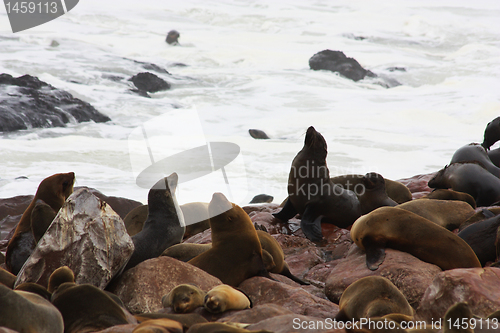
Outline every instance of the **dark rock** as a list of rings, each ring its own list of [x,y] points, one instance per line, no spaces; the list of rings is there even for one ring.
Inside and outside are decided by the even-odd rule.
[[[179,32],[175,30],[170,30],[172,31],[169,31],[166,37],[166,43],[167,43],[171,45],[177,45],[179,44],[178,39],[180,36]]]
[[[33,199],[35,197],[32,195],[23,195],[4,199],[0,199],[0,240],[6,239],[8,234],[16,227],[22,215]]]
[[[331,302],[321,298],[312,295],[300,287],[293,287],[286,284],[261,277],[253,277],[245,281],[239,285],[239,289],[243,290],[253,301],[254,306],[270,303],[278,305],[288,309],[296,314],[309,315],[321,318],[334,318],[338,312],[338,306]]]
[[[259,139],[270,139],[267,134],[263,131],[256,129],[249,129],[249,133],[252,138]]]
[[[86,122],[90,121],[99,122],[105,122],[110,121],[110,118],[100,113],[92,106],[88,103],[73,97],[70,93],[56,88],[44,82],[33,76],[27,75],[15,78],[8,74],[0,74],[0,96],[2,100],[0,107],[0,131],[6,132],[34,128],[64,127],[68,123]]]
[[[428,185],[428,181],[432,179],[436,174],[438,172],[433,172],[435,173],[416,175],[412,177],[401,179],[397,181],[405,185],[409,189],[412,194],[414,199],[419,198],[433,191]],[[418,194],[418,196],[415,195]]]
[[[486,317],[496,311],[500,310],[500,290],[498,286],[500,283],[500,268],[470,268],[468,269],[455,269],[442,272],[437,275],[432,283],[427,289],[421,300],[416,313],[416,319],[429,322],[433,318],[443,318],[447,310],[453,305],[459,302],[467,302],[474,315],[482,317]]]
[[[220,280],[212,276],[200,269],[190,264],[168,257],[163,256],[161,257],[147,260],[130,269],[125,272],[115,281],[109,287],[110,291],[116,294],[123,302],[128,310],[133,314],[157,312],[163,308],[161,301],[162,297],[167,294],[175,287],[180,284],[194,284],[204,291],[208,291],[216,285],[223,284]]]
[[[266,194],[261,194],[254,196],[254,197],[250,202],[250,204],[263,203],[270,203],[273,201],[274,197]]]
[[[136,87],[140,90],[153,93],[170,89],[170,84],[156,75],[148,72],[144,72],[136,75],[130,78],[129,81],[132,81]]]
[[[125,228],[123,221],[110,207],[95,196],[86,189],[81,189],[76,191],[69,197],[25,264],[19,273],[16,281],[16,285],[26,282],[34,282],[46,286],[50,275],[56,269],[65,265],[73,270],[78,284],[87,283],[103,289],[127,262],[134,249],[132,241]]]
[[[386,69],[391,72],[399,71],[401,72],[405,72],[407,71],[406,68],[402,67],[390,67]]]
[[[363,68],[355,59],[346,57],[344,53],[340,51],[324,50],[317,53],[309,59],[309,65],[312,70],[329,70],[333,72],[337,72],[343,76],[352,80],[358,81],[367,77],[376,77],[376,75],[370,71]]]

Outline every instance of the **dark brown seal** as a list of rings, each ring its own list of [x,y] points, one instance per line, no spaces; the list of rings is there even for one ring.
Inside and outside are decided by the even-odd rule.
[[[341,228],[348,228],[361,214],[361,208],[357,196],[351,191],[334,184],[330,179],[329,171],[326,163],[327,151],[327,145],[324,137],[311,126],[307,131],[303,148],[294,158],[289,175],[288,186],[288,198],[282,210],[274,216],[283,221],[287,221],[298,213],[301,214],[301,229],[310,240],[317,242],[323,239],[321,227],[322,222],[332,223]]]
[[[189,284],[181,284],[172,289],[170,292],[162,297],[162,306],[165,308],[172,308],[175,313],[190,313],[199,307],[203,306],[206,293],[195,285]]]
[[[265,276],[270,278],[269,274],[266,270],[262,257],[262,248],[256,231],[249,216],[244,212],[242,208],[229,202],[225,196],[221,193],[215,193],[209,205],[210,223],[212,234],[212,248],[187,262],[220,279],[224,283],[236,287],[246,279],[255,276]]]
[[[461,238],[473,249],[482,266],[484,266],[489,262],[496,262],[497,256],[496,245],[497,231],[500,226],[500,215],[472,224],[460,231],[458,235]]]
[[[73,172],[67,173],[56,174],[44,179],[40,184],[32,201],[23,214],[17,226],[14,234],[8,244],[5,263],[8,270],[17,275],[25,262],[33,250],[35,245],[35,241],[31,227],[31,217],[38,200],[41,200],[48,205],[57,213],[71,193],[73,192],[73,187],[75,176]]]
[[[491,146],[500,140],[500,117],[495,118],[495,119],[488,123],[485,129],[483,142],[481,145],[487,150],[489,150]]]
[[[450,231],[414,213],[395,207],[381,207],[359,218],[352,227],[350,234],[352,239],[358,247],[365,250],[367,267],[372,270],[376,270],[385,259],[385,248],[388,247],[409,253],[423,261],[437,265],[444,270],[458,268],[465,268],[482,267],[474,252],[465,241]]]
[[[456,191],[468,193],[473,197],[478,207],[485,207],[490,206],[494,203],[500,201],[500,179],[493,175],[477,163],[453,163],[440,170],[428,183],[428,186],[432,188],[441,188],[446,189],[450,188]]]
[[[180,37],[180,33],[179,32],[175,30],[170,30],[172,31],[169,31],[166,37],[166,42],[171,45],[179,45],[178,38]]]
[[[359,199],[361,206],[361,213],[364,215],[380,207],[387,206],[391,206],[393,207],[398,205],[398,203],[389,197],[386,192],[385,181],[383,177],[380,174],[372,172],[373,173],[368,173],[361,179],[363,185],[362,189],[359,193],[355,192]]]
[[[455,151],[454,155],[452,157],[450,164],[457,163],[467,163],[476,162],[482,166],[492,174],[498,178],[500,178],[500,168],[494,164],[490,159],[485,149],[480,145],[476,143],[472,143],[462,147]]]

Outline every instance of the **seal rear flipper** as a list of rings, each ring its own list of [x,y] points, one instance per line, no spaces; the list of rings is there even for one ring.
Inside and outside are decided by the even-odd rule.
[[[294,217],[298,213],[295,208],[291,202],[289,198],[287,198],[284,206],[282,210],[277,213],[273,213],[272,215],[278,219],[286,223],[289,219]]]
[[[373,240],[364,238],[363,243],[364,248],[365,246],[366,258],[366,264],[369,269],[373,271],[378,269],[383,262],[385,258],[385,245],[375,243]]]
[[[283,269],[281,273],[278,274],[280,274],[287,277],[296,282],[302,285],[310,285],[310,283],[306,282],[295,276],[290,272],[288,264],[287,265],[286,261]]]
[[[320,242],[323,238],[321,226],[322,215],[316,217],[315,209],[309,205],[308,205],[303,213],[300,225],[302,230],[308,239],[314,242]]]

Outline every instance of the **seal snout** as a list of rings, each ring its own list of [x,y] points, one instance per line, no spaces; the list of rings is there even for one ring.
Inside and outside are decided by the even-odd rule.
[[[223,213],[233,208],[232,205],[222,193],[216,192],[218,193],[214,193],[211,201],[209,205],[209,211],[210,217],[214,217]]]

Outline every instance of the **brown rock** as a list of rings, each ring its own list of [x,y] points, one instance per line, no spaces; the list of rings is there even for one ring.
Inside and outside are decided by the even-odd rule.
[[[264,204],[245,206],[241,208],[251,217],[251,213],[254,212],[265,212],[272,213],[278,209],[279,205],[278,204],[270,203],[266,203]]]
[[[212,242],[211,237],[211,229],[208,229],[191,237],[183,241],[183,243],[187,243],[204,244],[210,243]]]
[[[23,195],[4,199],[0,199],[0,240],[8,240],[10,239],[9,235],[16,227],[21,218],[22,215],[33,199],[35,197],[32,195]]]
[[[347,254],[353,242],[350,236],[350,231],[346,229],[339,228],[333,225],[329,224],[323,224],[322,226],[323,234],[327,245],[323,249],[327,261],[329,261],[344,258]]]
[[[251,324],[259,322],[266,319],[289,314],[293,314],[293,312],[281,306],[274,304],[261,304],[254,307],[250,309],[234,312],[233,312],[228,316],[226,316],[218,320],[222,322],[234,322]]]
[[[124,304],[129,311],[134,314],[156,312],[163,308],[161,302],[161,298],[168,293],[179,284],[190,283],[197,285],[202,290],[207,291],[217,285],[222,284],[220,280],[197,268],[190,264],[168,257],[163,256],[161,257],[147,260],[132,268],[123,273],[118,279],[109,289],[119,297],[121,298]]]
[[[432,189],[428,187],[428,181],[435,176],[436,172],[427,174],[416,175],[412,177],[398,180],[397,181],[407,186],[410,191],[415,199],[415,194],[419,194],[416,196],[420,197],[428,193],[432,192]]]
[[[319,264],[310,269],[304,278],[306,280],[312,284],[321,288],[325,288],[325,284],[333,269],[339,262],[341,260],[336,260],[323,263]]]
[[[402,252],[388,248],[386,250],[386,256],[384,261],[377,270],[373,271],[369,270],[366,265],[366,255],[356,246],[354,246],[346,258],[338,260],[338,262],[332,270],[326,282],[325,289],[326,296],[333,302],[338,303],[340,297],[345,289],[352,283],[362,277],[375,275],[384,277],[390,280],[405,296],[412,307],[416,308],[422,296],[437,274],[442,271],[438,266],[424,262],[406,252]]]
[[[126,263],[134,249],[133,243],[125,228],[123,221],[110,207],[95,196],[86,189],[76,191],[69,197],[27,261],[18,275],[16,282],[16,286],[24,282],[34,282],[46,286],[50,275],[56,269],[65,265],[71,268],[75,274],[77,284],[89,283],[99,288],[104,289],[111,279]]]
[[[258,330],[263,329],[271,331],[275,333],[288,333],[292,332],[296,333],[344,333],[347,331],[333,329],[333,320],[331,320],[319,317],[306,316],[293,314],[288,314],[264,320],[256,324],[250,325],[245,329],[252,330]]]
[[[436,276],[434,280],[424,293],[416,314],[416,318],[429,322],[433,318],[443,318],[449,307],[459,302],[467,302],[473,314],[482,317],[486,317],[492,313],[500,309],[500,268],[490,268],[483,268],[455,269],[442,272]]]
[[[264,227],[269,234],[277,234],[281,233],[282,229],[284,227],[283,223],[279,223],[271,213],[267,212],[253,212],[249,214],[253,224],[261,228]],[[285,233],[287,232],[285,229]]]
[[[254,306],[270,303],[279,305],[297,314],[315,316],[319,318],[334,318],[338,311],[338,307],[336,304],[312,295],[299,287],[294,287],[262,277],[254,277],[245,281],[238,286],[242,290],[252,299]]]

